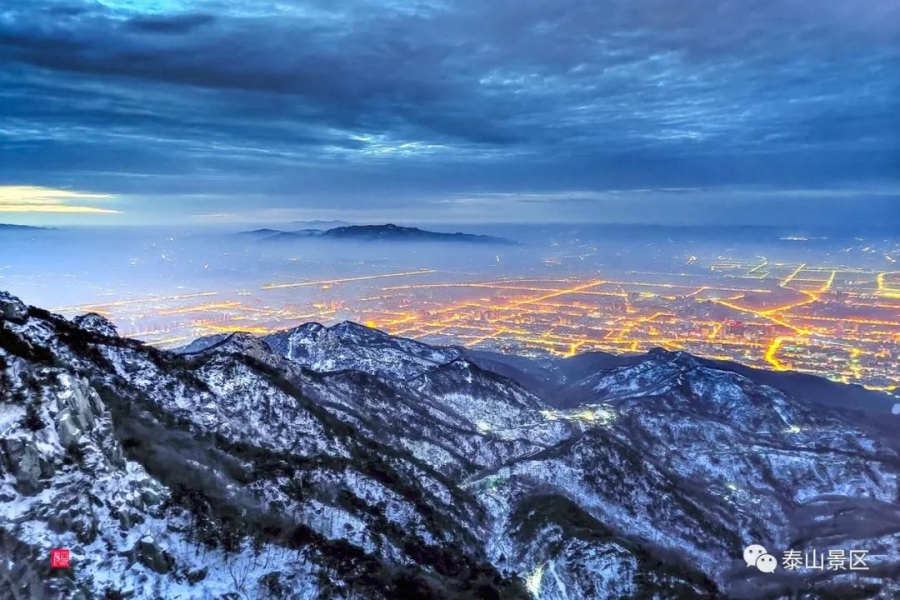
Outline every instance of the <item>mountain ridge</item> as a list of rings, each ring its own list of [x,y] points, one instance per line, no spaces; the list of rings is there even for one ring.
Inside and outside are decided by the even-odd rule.
[[[312,228],[290,231],[286,231],[266,228],[243,232],[239,235],[253,237],[258,240],[271,242],[307,239],[332,240],[419,242],[440,242],[503,245],[517,245],[517,242],[499,237],[459,232],[449,233],[429,231],[413,227],[400,226],[389,223],[381,225],[348,225],[324,229]]]
[[[13,224],[4,223],[0,223],[0,231],[22,232],[29,231],[50,231],[55,228],[50,227],[32,226]]]

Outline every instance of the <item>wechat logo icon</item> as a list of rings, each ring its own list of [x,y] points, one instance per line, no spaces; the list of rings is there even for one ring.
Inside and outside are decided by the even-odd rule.
[[[764,573],[773,573],[777,567],[777,560],[773,555],[769,554],[765,548],[758,544],[751,544],[744,549],[743,553],[743,557],[748,567],[755,567]]]

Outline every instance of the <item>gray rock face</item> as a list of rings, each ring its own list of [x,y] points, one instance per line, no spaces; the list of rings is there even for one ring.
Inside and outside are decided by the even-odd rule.
[[[78,442],[81,437],[83,431],[75,422],[75,416],[67,409],[62,411],[57,415],[56,422],[56,428],[61,442],[64,447],[68,447]]]
[[[97,393],[86,381],[76,379],[71,381],[70,387],[63,393],[59,399],[60,410],[55,417],[55,422],[58,435],[63,446],[67,447],[78,442],[83,433],[91,431],[95,425],[95,418],[101,414],[105,408]]]
[[[139,540],[131,550],[130,555],[131,560],[139,563],[159,574],[165,574],[171,571],[174,565],[171,556],[159,547],[155,540],[149,536],[145,536]]]
[[[8,319],[24,319],[28,314],[28,308],[23,302],[16,297],[4,291],[0,291],[0,317]]]
[[[33,443],[22,439],[6,439],[0,441],[0,464],[14,476],[18,484],[27,491],[36,491],[40,486],[39,481],[42,475],[43,469],[40,454]]]
[[[75,380],[72,389],[72,394],[66,400],[67,407],[71,410],[79,425],[86,430],[93,428],[95,421],[95,417],[99,416],[105,409],[104,405],[93,387],[85,380]]]

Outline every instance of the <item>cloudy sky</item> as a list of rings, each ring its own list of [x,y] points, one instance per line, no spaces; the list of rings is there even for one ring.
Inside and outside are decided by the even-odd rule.
[[[0,222],[226,222],[316,218],[431,222],[528,221],[749,222],[895,222],[900,226],[900,0],[404,0],[1,0],[0,15]]]

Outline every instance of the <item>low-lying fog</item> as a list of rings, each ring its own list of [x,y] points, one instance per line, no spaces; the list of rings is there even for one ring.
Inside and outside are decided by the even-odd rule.
[[[669,227],[612,225],[596,226],[447,226],[422,226],[427,230],[494,235],[518,242],[517,246],[471,243],[361,241],[304,239],[273,241],[239,233],[241,228],[204,228],[75,227],[45,230],[0,231],[0,287],[35,305],[71,313],[76,305],[106,304],[164,296],[208,294],[215,303],[241,297],[267,307],[339,300],[351,303],[390,285],[532,277],[539,278],[601,277],[616,273],[622,278],[641,273],[708,273],[714,263],[767,261],[892,270],[890,261],[899,259],[897,240],[883,233],[864,238],[753,227]],[[305,228],[301,223],[278,228],[287,231]],[[313,281],[317,284],[277,287]]]

